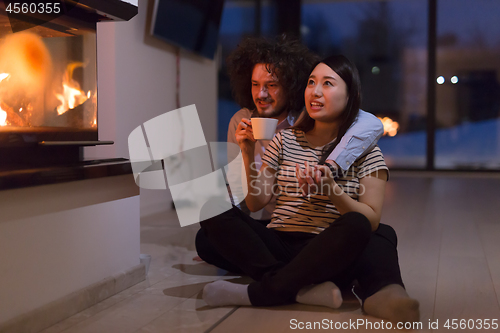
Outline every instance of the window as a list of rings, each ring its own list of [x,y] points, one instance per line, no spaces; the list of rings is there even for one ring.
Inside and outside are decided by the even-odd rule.
[[[386,132],[379,142],[389,167],[424,168],[426,160],[426,89],[427,67],[427,1],[399,0],[397,1],[304,1],[302,8],[302,23],[301,30],[304,43],[312,50],[323,57],[339,53],[343,54],[356,64],[360,74],[362,85],[362,109],[372,113],[382,119]]]
[[[436,154],[435,163],[437,169],[500,169],[500,26],[498,22],[498,13],[500,13],[500,2],[493,0],[438,0],[436,84],[436,140],[435,144]]]
[[[362,109],[374,114],[382,119],[386,132],[379,143],[390,168],[409,169],[469,170],[500,170],[500,27],[497,16],[500,11],[500,0],[302,0],[300,22],[296,22],[304,44],[321,56],[341,53],[351,59],[359,69],[362,85]],[[223,16],[221,30],[222,60],[226,57],[244,36],[255,35],[274,36],[277,32],[276,23],[281,16],[275,1],[253,0],[228,1]],[[228,120],[240,108],[232,99],[224,62],[221,62],[219,89],[219,140],[225,140]],[[428,60],[434,53],[436,58],[429,67]],[[434,22],[438,28],[434,34]],[[432,19],[437,14],[437,20]]]

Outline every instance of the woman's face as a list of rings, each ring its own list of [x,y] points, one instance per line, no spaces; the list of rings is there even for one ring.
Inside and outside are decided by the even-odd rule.
[[[315,67],[310,76],[305,91],[305,102],[307,111],[310,117],[317,121],[326,122],[335,122],[345,109],[348,101],[347,86],[343,79],[334,71],[324,63],[320,63]]]

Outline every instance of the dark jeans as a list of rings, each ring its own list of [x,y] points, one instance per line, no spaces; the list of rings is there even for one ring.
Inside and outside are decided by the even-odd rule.
[[[363,300],[389,284],[402,284],[396,251],[397,239],[394,230],[386,225],[381,225],[376,232],[372,233],[369,221],[361,214],[353,212],[345,214],[340,217],[319,235],[299,232],[282,232],[276,228],[268,229],[265,224],[250,217],[234,206],[233,209],[210,219],[201,222],[201,228],[196,237],[196,246],[199,256],[207,262],[232,272],[247,274],[257,281],[249,285],[248,293],[252,304],[258,306],[280,305],[294,302],[297,291],[306,286],[327,281],[333,281],[340,287],[345,287],[357,278],[361,290],[359,295]]]

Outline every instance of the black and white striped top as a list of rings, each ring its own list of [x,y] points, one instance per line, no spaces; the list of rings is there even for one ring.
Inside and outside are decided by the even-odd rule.
[[[277,197],[277,203],[268,228],[279,228],[283,231],[291,231],[306,232],[318,234],[338,218],[340,214],[327,196],[314,194],[305,197],[300,193],[296,176],[295,166],[296,162],[303,167],[306,160],[312,167],[320,161],[323,146],[317,148],[308,142],[303,131],[294,129],[287,129],[279,132],[270,143],[262,160],[273,169],[278,171],[276,184],[272,191]],[[338,175],[337,184],[353,199],[358,200],[358,196],[363,193],[358,180],[378,170],[388,170],[379,147],[375,146],[372,151],[360,158],[345,172]]]

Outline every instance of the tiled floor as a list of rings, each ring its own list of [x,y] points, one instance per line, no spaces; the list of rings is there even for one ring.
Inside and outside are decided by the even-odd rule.
[[[420,300],[423,332],[430,332],[429,322],[439,324],[433,332],[450,332],[443,326],[448,319],[474,319],[477,326],[478,319],[500,319],[500,176],[482,177],[478,176],[405,174],[393,172],[387,188],[383,222],[392,225],[398,233],[401,270],[409,294]],[[278,332],[298,331],[291,322],[328,322],[344,324],[364,318],[369,323],[345,331],[360,332],[381,332],[375,329],[382,321],[363,315],[356,300],[349,297],[339,310],[303,305],[294,305],[271,308],[233,307],[211,308],[202,301],[200,292],[206,283],[219,279],[238,279],[209,265],[191,261],[195,254],[193,240],[198,226],[179,227],[175,213],[171,211],[153,216],[143,217],[141,224],[141,252],[151,254],[153,258],[147,280],[90,308],[44,331],[44,333],[75,332],[103,333],[150,332],[211,332],[215,333]],[[495,330],[470,329],[469,333]]]

